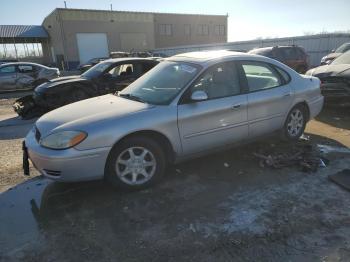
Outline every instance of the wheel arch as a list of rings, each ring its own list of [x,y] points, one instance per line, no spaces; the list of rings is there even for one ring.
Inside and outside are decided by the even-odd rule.
[[[146,137],[151,139],[158,143],[160,147],[164,150],[167,162],[170,163],[174,162],[176,155],[174,148],[168,137],[162,133],[158,131],[152,130],[139,130],[141,131],[136,131],[126,135],[120,138],[113,146],[113,148],[117,146],[124,141],[132,137]]]
[[[308,103],[304,100],[300,100],[293,104],[293,106],[289,109],[287,114],[286,115],[285,121],[286,121],[288,116],[292,109],[296,107],[297,106],[303,106],[305,109],[307,116],[307,121],[311,120],[310,119],[310,109]]]

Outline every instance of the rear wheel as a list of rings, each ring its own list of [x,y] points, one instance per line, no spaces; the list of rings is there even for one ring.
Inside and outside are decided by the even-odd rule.
[[[114,186],[116,186],[131,190],[140,189],[150,186],[159,180],[163,175],[166,164],[164,153],[161,147],[153,140],[146,137],[133,137],[123,141],[115,146],[111,151],[107,161],[105,179]]]
[[[306,111],[305,106],[301,105],[297,105],[290,111],[288,115],[285,123],[283,132],[284,136],[287,140],[297,140],[303,133],[304,132],[307,120],[307,115]]]

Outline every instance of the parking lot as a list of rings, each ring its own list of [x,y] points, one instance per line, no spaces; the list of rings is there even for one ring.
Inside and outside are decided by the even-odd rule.
[[[261,165],[253,154],[258,151],[268,154],[289,152],[295,145],[271,138],[217,154],[194,160],[168,168],[167,173],[162,182],[149,189],[136,192],[124,192],[110,187],[101,181],[70,184],[62,184],[44,179],[31,166],[31,177],[22,176],[22,164],[21,141],[36,120],[21,120],[12,112],[11,105],[15,98],[23,94],[2,96],[0,103],[0,144],[1,148],[0,163],[0,261],[199,261],[252,261],[259,257],[259,261],[348,261],[350,254],[350,193],[328,180],[328,176],[350,167],[350,118],[347,109],[327,108],[316,119],[309,122],[306,131],[307,139],[299,141],[299,145],[311,145],[316,152],[323,145],[331,146],[321,154],[328,161],[326,167],[320,168],[315,172],[303,172],[296,166],[275,169]]]

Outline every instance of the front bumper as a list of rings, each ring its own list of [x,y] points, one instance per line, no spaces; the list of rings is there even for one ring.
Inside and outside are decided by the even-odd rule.
[[[34,130],[31,130],[25,139],[25,146],[26,146],[29,158],[37,170],[46,177],[57,181],[66,182],[88,181],[91,180],[102,179],[104,175],[105,164],[110,150],[110,147],[97,148],[88,150],[78,150],[74,148],[63,150],[54,150],[45,148],[39,145],[35,137]]]

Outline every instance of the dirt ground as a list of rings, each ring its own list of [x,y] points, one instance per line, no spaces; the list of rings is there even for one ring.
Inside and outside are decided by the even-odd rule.
[[[170,167],[163,181],[154,187],[143,191],[127,193],[112,188],[100,181],[86,183],[62,184],[50,181],[42,177],[33,168],[31,177],[23,177],[21,167],[21,141],[35,121],[24,121],[15,117],[10,106],[15,97],[7,97],[0,101],[0,261],[350,261],[350,192],[329,181],[329,175],[350,167],[350,114],[348,109],[327,109],[307,125],[306,134],[310,140],[297,143],[311,145],[315,151],[322,145],[331,146],[332,151],[321,154],[330,161],[326,168],[319,168],[317,172],[305,173],[297,166],[278,169],[260,166],[258,159],[253,156],[253,152],[287,152],[296,145],[279,141],[273,138]]]

